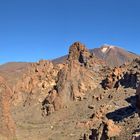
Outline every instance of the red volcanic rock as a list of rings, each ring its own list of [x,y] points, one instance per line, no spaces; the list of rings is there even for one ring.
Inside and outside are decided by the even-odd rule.
[[[10,109],[11,107],[10,102],[12,94],[12,92],[10,88],[8,87],[6,83],[2,77],[0,77],[0,138],[2,134],[3,137],[1,138],[6,137],[9,139],[13,139],[11,138],[15,136],[15,126],[11,113],[11,109]]]
[[[125,69],[121,67],[117,67],[119,68],[114,68],[110,74],[108,75],[103,84],[104,89],[118,88],[119,86],[119,81],[120,81],[122,77],[124,72],[125,72]]]
[[[33,97],[36,101],[37,99],[36,103],[41,102],[42,102],[47,95],[48,91],[50,91],[56,84],[57,76],[58,72],[63,66],[63,64],[60,64],[54,67],[54,66],[52,63],[52,62],[46,60],[42,60],[37,63],[34,63],[29,66],[27,72],[23,75],[22,79],[19,80],[13,89],[14,94],[13,98],[13,102],[15,105],[19,103],[27,103],[31,101],[32,101]],[[28,102],[27,100],[28,98]]]
[[[69,102],[75,100],[82,100],[84,96],[85,95],[87,90],[89,90],[94,89],[97,85],[98,84],[93,82],[95,81],[91,78],[95,75],[91,71],[87,71],[84,67],[81,67],[77,61],[70,61],[69,64],[65,65],[65,66],[58,74],[58,81],[54,90],[50,92],[49,96],[46,99],[46,103],[51,104],[53,104],[54,108],[54,110],[58,110],[58,109],[68,105]]]
[[[68,58],[65,64],[55,64],[55,65],[51,62],[50,61],[42,60],[37,63],[34,63],[29,66],[27,71],[23,76],[17,83],[13,89],[14,94],[13,99],[13,103],[16,105],[29,105],[42,103],[43,105],[44,114],[49,114],[55,110],[57,110],[64,107],[67,107],[70,101],[77,100],[82,100],[86,94],[88,90],[92,90],[98,86],[100,81],[99,73],[100,69],[105,63],[101,60],[100,60],[95,57],[93,57],[86,47],[82,44],[78,42],[76,42],[70,47],[69,54]]]
[[[88,50],[84,45],[79,42],[75,42],[70,48],[69,51],[68,60],[77,60],[81,63],[86,63],[88,58],[91,56],[90,52]]]
[[[69,50],[68,61],[75,60],[79,62],[88,68],[90,67],[94,70],[96,71],[98,68],[104,65],[106,65],[105,61],[101,60],[102,59],[97,58],[91,53],[89,51],[85,46],[86,45],[84,45],[79,42],[75,42],[75,43],[71,45]]]
[[[140,70],[139,59],[134,60],[133,62],[126,65],[123,65],[123,66],[112,69],[109,75],[108,74],[105,80],[103,80],[102,85],[104,89],[108,89],[115,88],[117,89],[118,87],[123,86],[127,88],[129,88],[127,87],[134,88],[134,90],[137,86],[137,85],[140,81]]]
[[[47,105],[45,105],[46,110],[50,110],[49,107],[50,104],[51,108],[53,104],[54,108],[53,110],[58,110],[59,108],[66,107],[69,103],[70,101],[77,100],[82,100],[88,90],[92,90],[92,89],[96,88],[99,83],[93,78],[98,76],[98,71],[95,75],[95,71],[97,71],[98,64],[97,65],[98,62],[91,63],[94,58],[91,57],[91,55],[85,47],[85,46],[79,43],[80,42],[75,42],[70,48],[69,55],[67,62],[67,63],[59,72],[57,78],[58,76],[58,80],[55,87],[50,93],[46,99],[45,99],[43,105],[46,102]],[[90,66],[90,67],[87,66],[91,65]],[[56,90],[55,92],[53,91]]]
[[[112,120],[108,120],[105,124],[106,125],[107,133],[108,138],[110,138],[114,137],[119,136],[119,135],[121,131],[121,127],[117,125],[116,126]]]

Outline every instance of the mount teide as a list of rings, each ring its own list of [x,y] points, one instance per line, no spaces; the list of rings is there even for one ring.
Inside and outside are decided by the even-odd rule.
[[[104,45],[99,48],[92,49],[91,52],[97,57],[101,59],[105,60],[105,61],[109,66],[113,66],[113,67],[122,65],[122,64],[133,61],[134,59],[138,57],[138,55],[136,54],[123,49],[124,48],[115,47],[117,46],[108,45]]]
[[[5,140],[22,140],[26,139],[31,140],[44,140],[48,139],[55,140],[75,140],[79,139],[83,140],[92,139],[96,139],[100,140],[101,138],[106,139],[125,139],[125,140],[139,137],[140,135],[135,135],[136,130],[139,129],[140,123],[138,113],[140,114],[140,107],[139,103],[140,99],[140,88],[136,89],[140,81],[140,58],[133,60],[137,55],[116,47],[107,45],[103,45],[101,48],[95,49],[89,51],[85,46],[79,42],[76,42],[70,46],[68,56],[65,56],[53,61],[54,63],[48,60],[41,60],[35,63],[9,63],[0,66],[0,139]],[[110,66],[115,66],[115,68],[111,68]],[[94,132],[90,132],[90,130],[95,130]],[[139,112],[135,112],[137,108]]]
[[[90,49],[89,51],[95,56],[100,59],[104,60],[108,66],[114,67],[119,66],[125,63],[131,62],[132,61],[140,55],[138,55],[136,54],[128,51],[122,48],[110,45],[105,45],[107,44],[103,45],[99,48]],[[61,63],[65,62],[68,56],[66,55],[61,57],[60,57],[53,60],[54,63]]]

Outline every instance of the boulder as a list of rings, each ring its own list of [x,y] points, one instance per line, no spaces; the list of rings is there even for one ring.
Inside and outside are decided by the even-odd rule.
[[[105,124],[106,126],[107,134],[108,138],[112,138],[120,135],[121,129],[121,127],[115,124],[114,123],[112,120],[108,120]]]

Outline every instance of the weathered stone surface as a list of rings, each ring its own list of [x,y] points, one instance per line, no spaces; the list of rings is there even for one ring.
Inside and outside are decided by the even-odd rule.
[[[94,89],[97,85],[97,83],[95,83],[93,78],[94,74],[92,71],[87,71],[84,67],[80,66],[80,64],[75,60],[76,61],[71,61],[59,72],[58,76],[58,80],[56,86],[54,90],[50,92],[50,93],[46,100],[47,100],[46,102],[50,103],[48,104],[53,104],[55,110],[60,109],[58,108],[64,107],[68,105],[70,101],[77,100],[82,100],[88,90],[90,90]],[[55,97],[54,95],[54,91],[55,89]]]
[[[104,124],[106,125],[107,133],[108,138],[110,138],[114,137],[119,136],[119,135],[121,131],[121,127],[114,124],[115,123],[111,120],[109,120]]]
[[[115,124],[114,123],[112,120],[107,120],[103,122],[99,125],[98,129],[92,129],[92,134],[90,135],[90,139],[92,140],[96,139],[99,140],[114,139],[115,137],[119,137],[119,136],[121,132],[121,127]]]
[[[3,78],[1,76],[0,78],[0,138],[1,136],[1,135],[6,138],[9,139],[11,139],[15,137],[15,125],[14,121],[12,117],[11,110],[11,104],[10,100],[12,95],[12,91],[11,90],[7,85]]]
[[[14,104],[17,105],[20,103],[26,103],[30,102],[31,99],[37,99],[36,103],[41,102],[42,102],[47,95],[48,91],[52,89],[56,84],[57,76],[59,69],[61,69],[63,66],[63,64],[60,64],[54,67],[54,66],[50,61],[42,60],[37,63],[30,64],[32,65],[28,67],[28,71],[24,74],[22,79],[18,81],[18,83],[14,86],[13,91],[14,92],[13,101]]]
[[[70,101],[77,100],[82,100],[84,97],[87,91],[90,91],[97,87],[98,83],[99,84],[96,79],[99,71],[96,68],[98,67],[98,63],[100,63],[100,65],[101,67],[103,63],[97,62],[99,61],[93,63],[93,59],[91,55],[85,47],[85,46],[79,43],[80,42],[75,42],[70,48],[69,55],[66,65],[59,71],[58,76],[58,80],[54,89],[49,93],[48,97],[44,100],[43,105],[45,101],[47,105],[48,104],[52,104],[54,106],[54,110],[56,110],[60,108],[65,107],[69,104]],[[54,94],[54,90],[56,90],[55,93],[55,97]],[[46,110],[51,110],[47,108],[46,108]],[[93,70],[92,68],[94,67],[95,69]],[[49,105],[46,106],[49,107]],[[96,70],[96,74],[95,72]]]
[[[125,65],[122,66],[117,68],[114,68],[109,75],[107,75],[106,79],[102,81],[102,85],[104,89],[109,89],[114,88],[118,89],[121,85],[122,86],[125,88],[130,88],[128,87],[136,89],[138,84],[140,81],[140,68],[139,59],[137,59],[132,62],[132,63]]]
[[[82,44],[80,42],[76,42],[70,47],[69,52],[68,59],[69,61],[73,60],[77,60],[81,63],[82,63],[86,64],[89,58],[90,56],[91,58],[91,55],[87,48]]]

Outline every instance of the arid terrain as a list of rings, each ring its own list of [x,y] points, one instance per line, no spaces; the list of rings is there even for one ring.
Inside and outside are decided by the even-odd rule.
[[[70,46],[68,54],[59,58],[50,61],[46,60],[41,60],[35,63],[13,62],[5,64],[0,66],[0,140],[140,140],[140,84],[140,56],[125,50],[121,48],[109,45],[104,45],[99,48],[88,50],[85,45],[79,42],[75,42]]]

